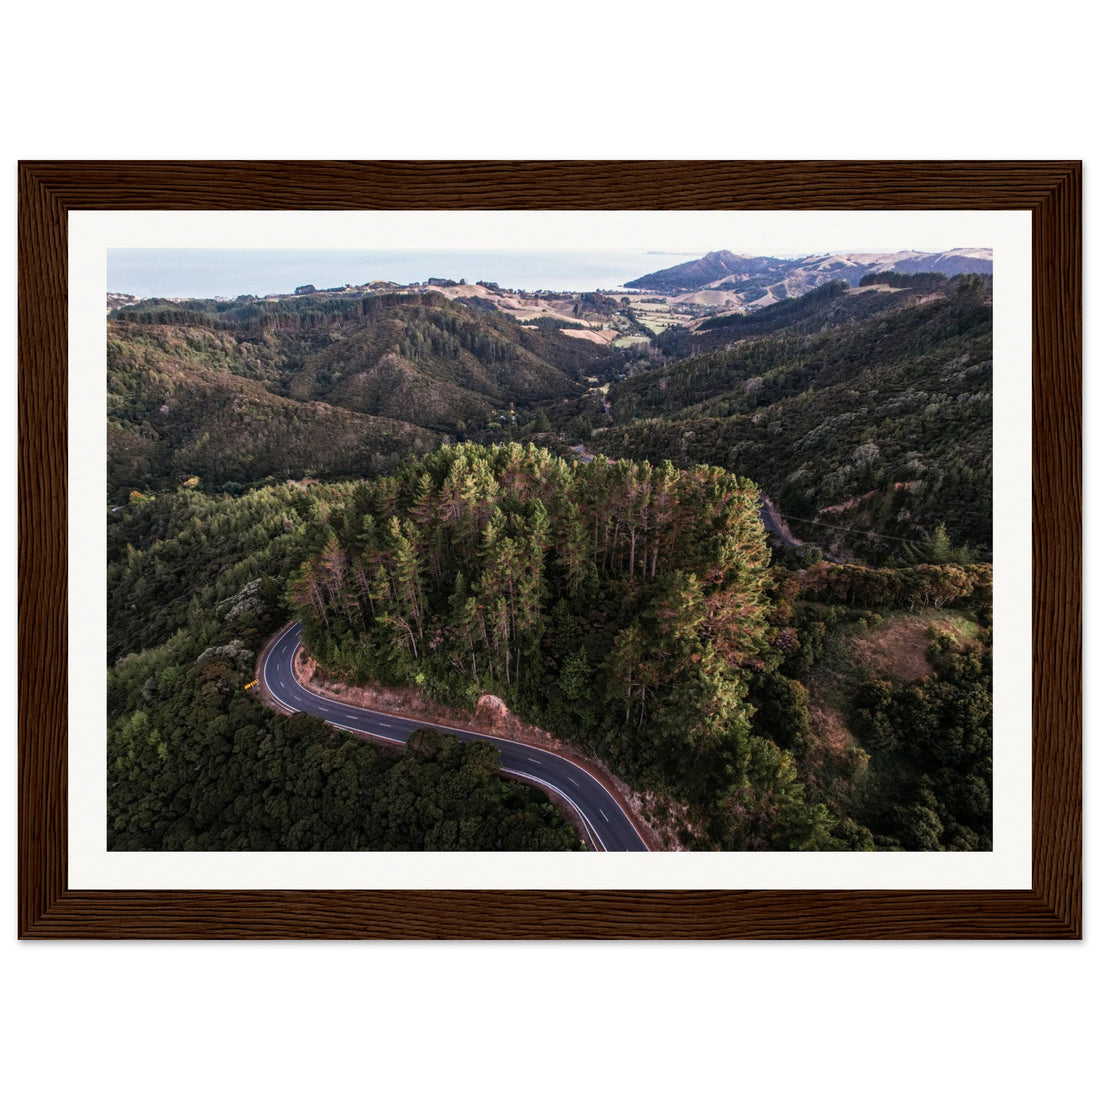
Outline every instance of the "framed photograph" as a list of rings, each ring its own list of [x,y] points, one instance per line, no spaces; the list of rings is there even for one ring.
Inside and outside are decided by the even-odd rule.
[[[22,938],[464,938],[468,939],[1079,938],[1081,934],[1081,165],[1077,162],[22,162],[19,171],[19,933]]]

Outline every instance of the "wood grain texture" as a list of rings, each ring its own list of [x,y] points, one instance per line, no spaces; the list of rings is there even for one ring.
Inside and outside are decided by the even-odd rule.
[[[1033,407],[1033,646],[1033,881],[1056,912],[1065,914],[1080,936],[1082,837],[1081,583],[1082,333],[1081,171],[1078,165],[1034,212]]]
[[[626,162],[41,162],[19,166],[19,935],[24,938],[472,938],[476,939],[873,938],[1080,938],[1082,925],[1081,486],[1082,227],[1080,162]],[[1018,209],[1033,213],[1033,528],[1033,879],[1030,891],[72,891],[67,889],[67,541],[66,354],[67,212],[85,209]]]

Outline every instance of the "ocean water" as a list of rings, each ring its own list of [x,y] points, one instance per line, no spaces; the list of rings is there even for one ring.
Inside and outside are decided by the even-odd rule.
[[[352,251],[271,249],[126,249],[109,249],[107,259],[108,291],[146,297],[223,297],[291,293],[297,286],[311,284],[320,289],[362,284],[378,279],[407,284],[435,277],[457,280],[495,282],[506,289],[569,291],[612,290],[637,277],[683,261],[690,257],[648,253],[640,249],[629,252],[561,252],[393,250]]]

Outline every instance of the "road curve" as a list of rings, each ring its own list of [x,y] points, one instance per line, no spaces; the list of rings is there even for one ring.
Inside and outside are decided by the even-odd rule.
[[[341,729],[404,745],[411,732],[426,725],[454,733],[463,741],[484,740],[500,748],[502,772],[527,780],[566,801],[580,818],[590,847],[603,851],[649,851],[648,847],[615,797],[595,776],[572,761],[543,749],[452,727],[361,708],[315,694],[302,685],[294,673],[294,656],[300,645],[301,625],[293,622],[282,631],[268,651],[260,669],[260,678],[272,698],[287,711],[309,713]]]
[[[783,544],[789,547],[799,547],[805,545],[802,541],[792,536],[781,516],[770,499],[761,493],[759,497],[759,506],[761,521],[766,531],[778,537]]]

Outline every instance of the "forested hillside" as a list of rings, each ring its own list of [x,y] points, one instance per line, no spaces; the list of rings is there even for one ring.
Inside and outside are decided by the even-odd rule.
[[[348,298],[302,296],[266,301],[143,302],[114,313],[108,325],[108,402],[109,492],[116,501],[135,489],[163,488],[195,475],[215,487],[278,477],[370,475],[394,469],[408,454],[424,452],[452,438],[507,423],[534,406],[583,392],[582,379],[611,354],[605,346],[519,325],[452,302],[437,294],[379,294]]]
[[[305,642],[324,664],[348,678],[415,683],[434,697],[469,705],[482,690],[501,694],[527,720],[574,740],[638,788],[693,803],[682,827],[696,844],[737,847],[749,840],[779,848],[829,844],[826,809],[806,804],[793,766],[773,744],[752,735],[746,698],[753,671],[764,666],[767,646],[767,552],[756,509],[756,488],[722,471],[617,463],[571,464],[540,449],[513,447],[444,449],[409,466],[401,475],[363,486],[345,519],[292,582],[292,601],[306,624]]]
[[[638,375],[610,388],[611,423],[593,437],[592,445],[606,454],[716,464],[744,473],[759,482],[800,537],[875,561],[900,552],[905,540],[919,547],[943,524],[951,541],[980,553],[992,549],[992,312],[988,279],[960,275],[937,288],[902,289],[900,298],[875,290],[857,296],[836,285],[741,320],[733,318],[700,330],[690,339],[723,346]]]
[[[164,332],[159,347],[151,351],[136,339],[111,346],[111,387],[107,436],[109,456],[108,493],[112,501],[124,500],[131,491],[160,490],[197,477],[207,486],[235,490],[268,477],[289,478],[367,475],[392,470],[411,453],[426,452],[450,438],[397,419],[365,415],[317,401],[301,402],[272,394],[260,382],[201,364],[218,350],[213,341],[203,343],[190,336],[172,344],[179,334]]]
[[[108,817],[107,840],[111,850],[486,850],[569,850],[581,847],[577,834],[540,791],[496,776],[497,750],[486,744],[466,745],[434,731],[417,738],[403,754],[387,753],[306,715],[284,716],[264,707],[248,689],[260,649],[285,620],[284,590],[290,576],[352,493],[348,486],[261,489],[237,499],[186,490],[132,502],[109,517]]]
[[[458,808],[436,812],[450,766],[490,779],[491,761],[428,743],[388,779],[393,760],[303,716],[284,720],[246,692],[262,643],[293,613],[307,621],[310,650],[339,678],[416,685],[426,697],[466,713],[480,691],[498,691],[522,716],[602,759],[644,796],[654,826],[677,846],[739,848],[980,847],[989,843],[989,566],[947,565],[873,569],[823,564],[793,573],[769,566],[752,485],[721,471],[626,463],[571,463],[534,448],[466,446],[430,454],[392,477],[344,484],[270,487],[235,498],[186,489],[131,501],[109,517],[109,835],[115,847],[308,847],[497,843],[497,832],[530,818],[531,835],[509,831],[507,845],[572,846],[576,838],[536,795],[494,787],[502,817],[477,804],[482,829],[427,836],[391,806],[454,820]],[[416,799],[381,793],[421,764],[431,764]],[[884,662],[859,655],[863,643],[885,650]],[[334,767],[344,778],[330,789],[326,778]],[[935,662],[924,656],[934,628]],[[385,810],[387,825],[362,820]]]
[[[668,463],[571,463],[534,448],[446,448],[389,477],[360,487],[351,506],[291,583],[291,597],[311,651],[343,679],[416,684],[435,699],[468,706],[484,690],[500,694],[526,719],[568,738],[601,759],[636,788],[686,806],[679,819],[680,842],[701,847],[831,848],[873,842],[873,832],[854,818],[856,780],[866,778],[868,760],[851,737],[828,746],[814,732],[805,688],[785,672],[812,669],[818,631],[847,622],[852,606],[860,623],[958,603],[979,607],[988,599],[988,567],[921,567],[890,570],[809,570],[781,582],[782,571],[770,570],[752,484],[711,467],[679,471]],[[807,639],[803,646],[790,602],[771,598],[776,586],[796,598]],[[799,773],[816,755],[828,758],[820,773]],[[861,783],[861,796],[893,821]],[[806,782],[818,788],[820,802],[807,797]],[[822,785],[829,767],[836,781]]]

